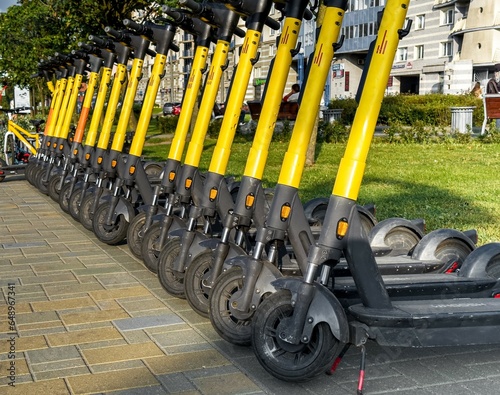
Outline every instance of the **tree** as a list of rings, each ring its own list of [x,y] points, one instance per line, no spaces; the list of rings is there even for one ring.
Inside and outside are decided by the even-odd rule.
[[[123,26],[122,21],[127,18],[131,18],[134,11],[138,11],[139,21],[149,18],[160,7],[160,2],[154,2],[143,0],[116,1],[112,0],[98,2],[91,0],[19,0],[19,5],[9,7],[6,13],[0,15],[0,73],[1,78],[10,85],[18,85],[24,87],[34,84],[32,76],[37,70],[37,65],[40,60],[54,55],[55,52],[67,53],[76,48],[79,41],[87,41],[88,34],[104,34],[104,27],[109,26],[119,29]]]

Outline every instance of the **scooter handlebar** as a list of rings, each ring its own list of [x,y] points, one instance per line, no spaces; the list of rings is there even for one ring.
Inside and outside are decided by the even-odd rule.
[[[184,19],[184,15],[180,12],[176,11],[171,7],[167,5],[163,5],[165,6],[162,6],[162,10],[173,19],[175,23],[181,23]]]
[[[281,26],[279,22],[279,21],[276,20],[270,17],[267,17],[265,23],[267,26],[274,30],[279,30]]]
[[[195,1],[193,0],[179,0],[178,3],[180,6],[184,6],[190,9],[195,13],[198,13],[203,11],[203,6]]]
[[[92,41],[98,46],[102,48],[110,48],[111,42],[110,40],[102,38],[97,36],[91,35],[89,35],[89,40]]]
[[[116,30],[108,26],[104,28],[104,29],[107,34],[115,38],[120,41],[128,42],[129,40],[129,34],[125,33],[126,32]]]
[[[133,30],[139,34],[144,34],[148,35],[148,33],[149,29],[144,25],[137,23],[129,19],[126,19],[122,21],[124,25],[125,26],[130,29]]]

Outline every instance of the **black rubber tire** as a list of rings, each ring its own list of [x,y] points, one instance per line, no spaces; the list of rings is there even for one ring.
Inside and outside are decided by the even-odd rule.
[[[61,180],[62,175],[58,174],[57,174],[50,176],[49,181],[47,187],[48,191],[48,195],[56,202],[60,201],[59,200],[59,197],[60,189],[58,188]]]
[[[127,235],[127,244],[130,250],[134,256],[141,259],[142,257],[142,242],[143,238],[141,235],[144,230],[143,230],[146,218],[146,212],[139,212],[132,220],[128,226]]]
[[[74,220],[75,219],[76,221],[80,221],[80,204],[82,189],[80,188],[76,188],[70,196],[68,202],[68,211]]]
[[[33,185],[32,177],[32,173],[35,168],[36,168],[36,164],[32,162],[29,162],[25,169],[25,177],[28,182]]]
[[[93,218],[94,216],[92,212],[92,208],[95,196],[93,194],[89,194],[85,196],[79,209],[79,220],[82,225],[88,230],[93,231]]]
[[[293,308],[291,304],[291,293],[287,290],[280,290],[267,298],[259,307],[254,315],[252,326],[252,341],[254,352],[264,369],[274,376],[282,380],[292,382],[300,382],[307,381],[327,371],[332,365],[334,359],[340,351],[340,344],[333,335],[328,324],[320,321],[313,329],[310,342],[306,344],[293,345],[280,340],[278,332],[278,325],[284,319],[291,316],[293,312]]]
[[[500,279],[500,254],[495,256],[488,262],[488,263],[486,267],[486,272],[489,276],[493,278]]]
[[[105,227],[106,218],[110,209],[110,202],[106,202],[100,205],[99,205],[94,214],[93,226],[93,230],[96,236],[100,241],[110,245],[116,245],[124,241],[126,237],[128,226],[128,221],[126,221],[123,215],[118,215],[115,223],[111,230]]]
[[[467,257],[473,250],[470,245],[459,239],[451,238],[445,240],[439,244],[434,253],[435,258],[445,264],[456,261],[460,263],[460,266],[464,262]]]
[[[66,213],[69,213],[69,200],[71,195],[69,194],[71,186],[71,182],[67,182],[69,183],[64,184],[59,194],[59,205],[62,210]]]
[[[211,293],[209,297],[209,317],[213,327],[220,336],[227,341],[233,344],[243,346],[249,346],[251,343],[251,318],[243,320],[238,319],[232,315],[229,306],[231,296],[243,288],[243,276],[241,267],[233,267],[220,275],[215,282]]]
[[[39,175],[43,168],[42,166],[39,166],[34,168],[31,174],[32,184],[34,187],[38,188],[37,184],[38,184]]]
[[[181,248],[180,244],[180,240],[177,236],[173,238],[169,239],[160,253],[158,261],[158,276],[161,286],[171,295],[183,299],[185,298],[184,287],[184,273],[175,273],[172,269],[173,264],[179,253]]]
[[[145,233],[142,241],[141,252],[142,257],[145,267],[152,272],[156,274],[158,273],[158,263],[159,259],[160,251],[157,247],[157,242],[159,238],[160,232],[160,222],[154,222],[151,226]]]
[[[208,318],[209,314],[209,295],[212,289],[205,287],[203,281],[209,274],[213,258],[213,251],[207,251],[197,256],[188,266],[185,273],[184,282],[184,289],[187,301],[195,312],[204,317]]]
[[[37,173],[36,186],[40,192],[46,195],[48,195],[48,186],[44,184],[42,180],[44,179],[47,171],[47,169],[43,169]]]

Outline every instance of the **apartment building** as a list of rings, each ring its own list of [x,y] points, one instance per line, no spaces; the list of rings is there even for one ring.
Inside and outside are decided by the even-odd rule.
[[[480,81],[484,89],[487,79],[491,78],[494,64],[500,62],[500,2],[495,0],[411,0],[407,16],[413,22],[409,34],[400,41],[387,87],[387,94],[406,93],[420,94],[435,93],[455,94],[469,91],[476,80]],[[370,43],[376,38],[378,14],[385,6],[385,0],[351,0],[344,18],[342,32],[345,37],[344,45],[336,54],[332,67],[331,96],[335,98],[355,97],[356,91]]]

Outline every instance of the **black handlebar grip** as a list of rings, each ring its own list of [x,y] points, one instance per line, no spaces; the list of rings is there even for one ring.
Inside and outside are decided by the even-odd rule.
[[[135,31],[140,34],[144,34],[147,30],[147,28],[143,25],[135,22],[129,19],[124,19],[123,22],[124,26],[125,26],[130,29]]]
[[[115,38],[120,41],[128,41],[128,34],[125,33],[121,31],[116,30],[108,26],[104,28],[104,29],[107,34]]]
[[[193,0],[179,0],[178,3],[180,6],[184,6],[191,9],[193,12],[197,13],[203,11],[203,6],[195,1]]]
[[[276,20],[269,17],[267,17],[265,23],[267,26],[274,30],[279,30],[281,26],[279,22]]]
[[[164,12],[168,15],[176,22],[182,22],[182,21],[184,18],[183,14],[166,5],[165,4],[162,8],[163,12]]]
[[[170,43],[169,47],[169,51],[170,50],[174,52],[179,52],[180,48],[175,44],[174,43]]]
[[[245,37],[245,31],[242,29],[238,27],[236,27],[234,31],[234,34],[237,36],[242,38]]]
[[[105,48],[109,47],[108,46],[108,40],[106,40],[100,37],[92,35],[89,35],[89,40],[94,42],[94,43],[100,47]]]

